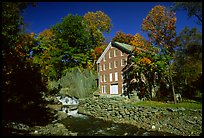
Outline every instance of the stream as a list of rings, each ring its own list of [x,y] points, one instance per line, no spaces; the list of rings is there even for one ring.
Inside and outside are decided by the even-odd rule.
[[[101,119],[90,116],[85,115],[77,113],[78,109],[76,108],[71,108],[69,107],[76,106],[79,104],[78,99],[70,97],[66,97],[62,98],[63,97],[57,97],[58,99],[64,106],[62,109],[62,111],[67,113],[68,115],[68,117],[57,122],[64,124],[66,128],[74,133],[77,133],[77,136],[127,136],[173,136],[173,134],[165,133],[162,132],[148,131],[142,129],[138,129],[138,128],[132,125],[117,123],[112,122],[114,121],[105,121]]]

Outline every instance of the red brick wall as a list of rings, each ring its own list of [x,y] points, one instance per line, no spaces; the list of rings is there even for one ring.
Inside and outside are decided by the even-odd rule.
[[[122,88],[123,80],[121,76],[122,74],[122,70],[125,66],[126,64],[126,62],[124,66],[121,65],[122,59],[126,59],[124,60],[127,61],[127,54],[125,53],[123,53],[122,57],[121,54],[121,50],[120,50],[117,48],[111,46],[108,51],[107,51],[105,55],[106,57],[106,61],[104,61],[104,56],[98,65],[99,83],[100,83],[99,85],[100,89],[100,93],[102,93],[102,85],[106,84],[107,87],[106,92],[108,94],[110,94],[110,85],[113,84],[118,84],[118,93],[121,94],[122,92]],[[105,73],[106,77],[107,75],[106,82],[104,82],[104,79],[102,76],[103,80],[101,83],[101,75],[103,76]],[[118,72],[118,79],[116,82],[115,79],[115,72]],[[109,69],[110,62],[112,62],[113,66],[113,68],[111,69]],[[118,65],[116,69],[115,67],[115,63],[113,62],[118,61]],[[110,80],[110,73],[112,73],[113,74],[111,83]],[[116,50],[117,54],[116,58],[115,56],[114,58],[114,50]],[[109,54],[112,50],[112,58],[109,58]],[[106,70],[104,70],[103,65],[106,64]],[[102,66],[102,71],[101,68],[101,64]]]

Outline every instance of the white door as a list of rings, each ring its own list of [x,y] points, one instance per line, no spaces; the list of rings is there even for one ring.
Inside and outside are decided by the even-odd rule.
[[[110,94],[118,94],[118,84],[112,84],[110,87]]]

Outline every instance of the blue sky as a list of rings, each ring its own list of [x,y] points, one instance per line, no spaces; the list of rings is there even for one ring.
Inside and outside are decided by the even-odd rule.
[[[146,38],[147,38],[146,32],[142,32],[141,27],[142,22],[152,8],[157,5],[161,5],[167,7],[171,6],[173,2],[37,2],[37,7],[29,7],[23,12],[24,22],[29,23],[28,29],[27,27],[27,32],[33,32],[37,34],[45,29],[48,29],[52,25],[56,24],[57,22],[61,22],[61,19],[69,14],[78,15],[82,16],[88,12],[95,12],[101,10],[111,18],[113,26],[109,34],[105,34],[103,35],[111,40],[115,36],[116,32],[121,30],[125,33],[135,35],[133,34],[139,33]],[[188,18],[186,11],[179,10],[181,11],[176,11],[177,22],[176,23],[176,27],[177,35],[185,26],[189,26],[190,28],[197,27],[202,33],[202,25],[196,24],[197,19],[194,17]]]

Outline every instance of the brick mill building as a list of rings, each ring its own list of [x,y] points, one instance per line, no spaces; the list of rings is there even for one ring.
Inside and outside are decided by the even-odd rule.
[[[98,82],[99,84],[100,93],[103,94],[108,94],[115,95],[122,94],[124,91],[123,86],[124,86],[123,82],[124,82],[122,73],[122,69],[126,66],[127,62],[128,56],[134,48],[133,46],[127,44],[116,42],[110,42],[109,44],[103,52],[101,56],[99,58],[97,62],[97,69],[99,80]]]

